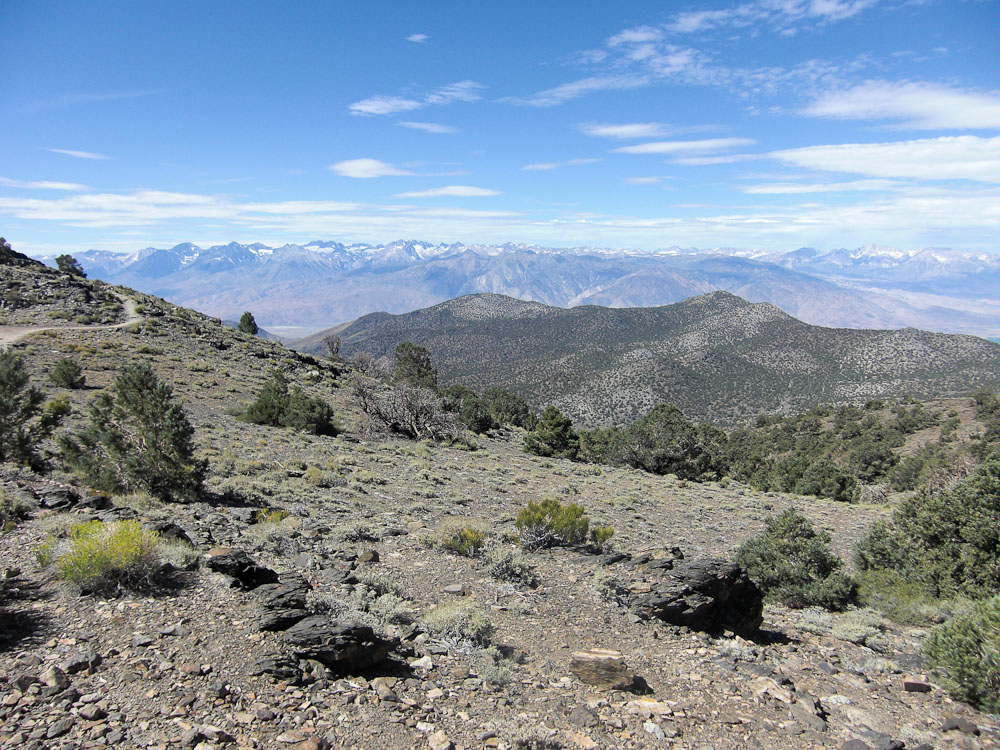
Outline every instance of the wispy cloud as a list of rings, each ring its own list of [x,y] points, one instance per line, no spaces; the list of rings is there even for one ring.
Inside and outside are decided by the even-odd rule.
[[[443,105],[459,101],[466,102],[478,101],[481,97],[480,92],[485,86],[470,80],[464,80],[440,87],[418,98],[408,97],[378,95],[350,104],[348,109],[351,114],[362,116],[373,116],[394,114],[414,110],[433,105]]]
[[[47,148],[48,151],[65,155],[77,158],[95,160],[105,160],[111,158],[104,154],[92,152],[76,150],[52,148]]]
[[[341,161],[330,165],[328,169],[341,176],[356,178],[374,178],[388,176],[401,176],[410,175],[414,173],[399,168],[389,163],[370,158],[360,158]]]
[[[832,172],[845,172],[885,178],[911,178],[931,180],[968,180],[990,183],[1000,183],[1000,137],[984,138],[973,136],[956,136],[883,143],[824,145],[770,152],[770,156],[787,164]]]
[[[456,185],[417,191],[410,191],[397,194],[396,197],[407,198],[450,197],[485,197],[501,195],[501,191],[490,189],[471,186]]]
[[[429,38],[427,34],[419,33],[414,33],[406,37],[406,40],[411,42],[420,44],[426,42]]]
[[[769,183],[745,186],[740,189],[746,194],[765,195],[784,195],[841,192],[853,192],[882,191],[896,188],[905,184],[895,180],[872,179],[841,182],[811,183],[797,183],[791,182]]]
[[[720,28],[737,29],[767,25],[785,34],[792,33],[801,25],[839,21],[852,17],[876,4],[879,0],[760,0],[756,2],[745,2],[728,8],[682,12],[673,18],[666,26],[670,31],[689,34]]]
[[[15,108],[15,111],[21,114],[29,114],[66,108],[84,104],[98,103],[152,96],[164,93],[160,90],[150,90],[146,89],[120,92],[88,93],[70,94],[29,102]]]
[[[648,122],[650,123],[606,124],[585,124],[580,127],[581,132],[586,135],[597,137],[603,137],[619,139],[648,138],[662,137],[668,133],[669,129],[662,123]]]
[[[755,143],[750,138],[724,138],[676,141],[662,141],[645,143],[621,147],[614,149],[614,153],[678,155],[706,153],[725,150],[749,145]]]
[[[505,101],[539,107],[545,107],[556,106],[583,96],[601,91],[634,89],[648,85],[650,81],[646,75],[608,75],[589,77],[547,89],[526,97],[505,99]]]
[[[559,162],[550,162],[529,164],[522,167],[523,170],[532,171],[546,171],[568,166],[577,166],[600,162],[599,158],[577,158]]]
[[[637,177],[631,177],[624,180],[625,184],[640,185],[644,185],[657,184],[661,183],[664,179],[663,177],[655,176],[639,176]]]
[[[4,177],[0,177],[0,185],[4,185],[10,187],[23,189],[42,190],[77,191],[83,191],[91,189],[87,186],[81,184],[55,181],[24,181],[12,179]]]
[[[845,90],[828,92],[822,95],[802,112],[807,115],[843,119],[863,119],[899,121],[895,127],[922,130],[941,129],[952,130],[1000,128],[1000,91],[980,92],[964,90],[931,83],[906,81],[894,82],[876,80],[866,82]]]
[[[399,126],[411,129],[421,130],[429,133],[440,134],[448,134],[457,132],[457,128],[442,124],[427,122],[420,122],[407,121],[395,123]]]

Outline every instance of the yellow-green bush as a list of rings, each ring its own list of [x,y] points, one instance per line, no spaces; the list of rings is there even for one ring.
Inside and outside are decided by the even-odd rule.
[[[536,550],[552,546],[580,544],[587,538],[589,527],[589,518],[585,515],[583,507],[577,504],[562,505],[558,500],[548,498],[538,502],[531,502],[519,511],[515,524],[520,542],[527,550]]]
[[[485,612],[481,606],[467,599],[460,599],[437,606],[423,617],[424,623],[430,633],[445,641],[460,644],[487,644],[493,629]]]
[[[105,591],[120,588],[138,588],[151,580],[158,564],[157,549],[160,537],[155,533],[144,529],[138,521],[125,520],[109,523],[94,521],[73,525],[69,531],[68,548],[59,555],[50,554],[62,579],[78,584],[85,591]]]
[[[460,518],[449,518],[442,521],[428,538],[431,545],[438,547],[459,555],[469,557],[478,557],[481,553],[492,530],[488,524],[474,519]]]

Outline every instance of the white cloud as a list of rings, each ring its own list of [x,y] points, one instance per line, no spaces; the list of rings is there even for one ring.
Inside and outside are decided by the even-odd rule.
[[[608,46],[614,47],[623,44],[639,44],[646,43],[658,40],[662,37],[662,31],[653,27],[646,26],[624,30],[608,39]]]
[[[841,182],[819,183],[798,183],[786,182],[751,185],[741,188],[742,192],[749,194],[768,195],[783,195],[840,192],[871,191],[886,191],[903,185],[899,181],[880,179]]]
[[[849,18],[876,4],[879,0],[759,0],[755,2],[745,2],[728,8],[685,12],[680,13],[666,26],[669,30],[678,33],[697,33],[719,28],[735,28],[757,27],[766,24],[783,33],[793,33],[799,25],[818,22],[832,22]]]
[[[78,158],[94,160],[105,160],[111,158],[108,156],[103,154],[92,152],[75,150],[52,148],[47,148],[48,151]]]
[[[913,129],[1000,129],[1000,92],[975,92],[952,88],[932,83],[910,82],[868,81],[847,90],[825,93],[803,111],[805,115],[846,119],[899,120],[898,127]]]
[[[587,124],[580,127],[581,132],[589,136],[621,139],[662,137],[668,132],[666,127],[660,123],[651,122],[651,123],[611,124]]]
[[[640,185],[658,184],[662,182],[664,178],[656,176],[643,176],[641,177],[631,177],[624,180],[625,184]]]
[[[560,162],[553,162],[529,164],[522,167],[523,170],[532,171],[546,171],[568,166],[579,166],[594,163],[601,160],[597,158],[578,158]]]
[[[406,37],[406,40],[411,42],[418,43],[424,43],[428,40],[428,35],[421,33],[415,33]]]
[[[457,101],[472,102],[481,99],[480,92],[485,86],[470,80],[464,80],[443,86],[428,93],[419,99],[395,96],[374,96],[351,104],[348,108],[351,114],[365,116],[386,115],[415,110],[428,106],[449,104]]]
[[[825,171],[855,173],[873,177],[926,179],[931,180],[969,180],[1000,184],[1000,137],[986,138],[971,136],[955,136],[885,143],[824,145],[770,152],[770,156],[788,164]]]
[[[764,156],[756,154],[731,154],[726,155],[687,157],[680,157],[673,160],[674,164],[689,166],[705,166],[736,163],[764,158]]]
[[[616,148],[612,151],[616,153],[639,154],[658,154],[677,155],[718,151],[753,144],[754,140],[743,138],[717,138],[685,141],[666,141],[652,142]]]
[[[149,235],[186,238],[209,234],[303,242],[321,236],[347,236],[369,241],[384,241],[387,237],[420,236],[451,242],[475,237],[477,242],[523,241],[542,244],[659,247],[667,245],[714,247],[722,245],[780,247],[863,245],[877,237],[899,246],[949,245],[995,250],[1000,230],[1000,185],[958,189],[934,187],[902,188],[877,196],[865,194],[857,203],[825,205],[814,202],[771,207],[749,206],[684,208],[684,215],[671,215],[671,209],[652,215],[547,214],[465,209],[443,206],[353,204],[333,201],[241,202],[226,196],[182,194],[148,190],[127,194],[72,195],[49,199],[0,197],[0,214],[31,222],[46,228],[56,225],[104,229],[101,242],[131,249],[150,244]],[[93,231],[79,243],[79,250],[94,246]],[[77,249],[61,238],[60,251]],[[156,227],[142,230],[141,240],[136,227]]]
[[[440,134],[447,134],[457,132],[457,128],[450,126],[436,123],[426,122],[419,122],[407,121],[395,123],[399,126],[411,129],[421,130],[429,133]]]
[[[516,103],[539,107],[556,106],[585,95],[601,91],[634,89],[648,85],[651,79],[644,75],[609,75],[591,77],[560,85],[523,98],[514,98],[506,100]]]
[[[396,194],[396,197],[407,198],[440,197],[484,197],[500,195],[502,191],[471,186],[455,185],[418,191],[413,191]]]
[[[443,86],[427,95],[425,99],[425,104],[432,105],[448,104],[456,101],[469,102],[477,101],[481,98],[479,91],[483,89],[483,85],[471,80],[465,80]]]
[[[24,181],[0,177],[0,185],[23,189],[74,191],[83,191],[91,189],[88,186],[75,183],[62,182],[56,181]]]
[[[424,104],[416,100],[390,96],[375,96],[350,104],[349,109],[350,113],[355,115],[370,116],[394,114],[421,108]]]
[[[327,168],[340,176],[355,178],[374,178],[388,176],[397,176],[412,175],[412,172],[400,169],[389,163],[370,158],[359,158],[338,162],[331,165]]]

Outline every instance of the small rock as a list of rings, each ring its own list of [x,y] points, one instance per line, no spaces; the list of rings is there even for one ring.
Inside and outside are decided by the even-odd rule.
[[[433,688],[426,693],[428,700],[436,700],[444,697],[445,694],[444,691],[439,688]]]
[[[576,677],[586,684],[612,689],[628,690],[632,688],[635,683],[635,676],[626,666],[623,654],[619,651],[604,649],[592,649],[587,651],[574,652],[571,656],[569,669]]]
[[[568,716],[569,722],[580,727],[593,727],[598,726],[599,720],[596,714],[585,707],[585,706],[579,705],[572,710]]]
[[[466,594],[466,590],[463,584],[449,584],[442,589],[443,593],[452,595],[463,596]]]
[[[431,750],[451,750],[454,746],[443,730],[439,730],[428,736],[428,743]]]
[[[429,670],[433,669],[433,662],[430,656],[424,656],[409,663],[413,669]]]
[[[79,715],[86,720],[91,721],[96,721],[106,717],[108,713],[98,705],[92,703],[83,706],[79,711]]]
[[[42,683],[49,687],[55,687],[60,689],[64,689],[69,686],[70,681],[63,669],[55,665],[51,665],[40,674],[39,678]]]
[[[662,741],[666,739],[666,736],[661,727],[654,722],[647,720],[643,725],[643,729],[649,734],[656,738],[657,740]]]
[[[73,727],[75,723],[73,717],[65,717],[52,723],[48,728],[45,735],[46,739],[52,739],[60,737],[68,733]]]
[[[133,648],[143,648],[151,645],[155,642],[151,637],[137,633],[133,635],[131,642]]]
[[[923,693],[930,692],[932,688],[925,675],[912,675],[904,674],[902,677],[902,686],[905,692],[921,692]]]
[[[965,734],[979,736],[981,732],[980,728],[976,724],[970,720],[962,717],[953,716],[945,719],[941,726],[940,731],[944,732],[953,731],[958,731]]]
[[[380,558],[378,551],[374,549],[366,549],[358,557],[359,562],[366,563],[374,563],[379,562]]]

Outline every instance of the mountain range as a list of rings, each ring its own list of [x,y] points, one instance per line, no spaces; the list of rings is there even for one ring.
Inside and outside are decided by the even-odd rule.
[[[909,252],[880,246],[822,251],[805,247],[785,254],[727,248],[704,250],[673,247],[655,251],[594,248],[548,248],[531,245],[438,244],[402,240],[380,245],[320,241],[272,247],[259,243],[232,243],[203,248],[188,242],[166,249],[149,248],[127,255],[91,249],[76,256],[90,276],[150,293],[218,317],[234,318],[249,309],[261,325],[324,327],[379,311],[401,314],[466,294],[495,293],[560,307],[583,305],[634,307],[664,305],[716,290],[728,291],[753,302],[770,302],[796,318],[816,325],[859,328],[915,328],[1000,337],[1000,255],[929,248]]]
[[[714,292],[668,306],[621,308],[586,305],[565,309],[493,294],[470,295],[402,315],[375,313],[290,344],[313,354],[326,354],[323,336],[338,335],[344,356],[366,351],[377,357],[391,355],[397,343],[410,340],[427,348],[444,384],[458,383],[479,390],[498,384],[520,394],[536,407],[554,403],[577,422],[592,427],[630,423],[661,401],[676,403],[690,417],[725,424],[738,423],[758,413],[796,413],[821,403],[856,403],[887,397],[957,395],[1000,384],[1000,345],[973,336],[935,333],[909,328],[901,330],[836,329],[805,324],[769,303],[751,303],[727,292]]]

